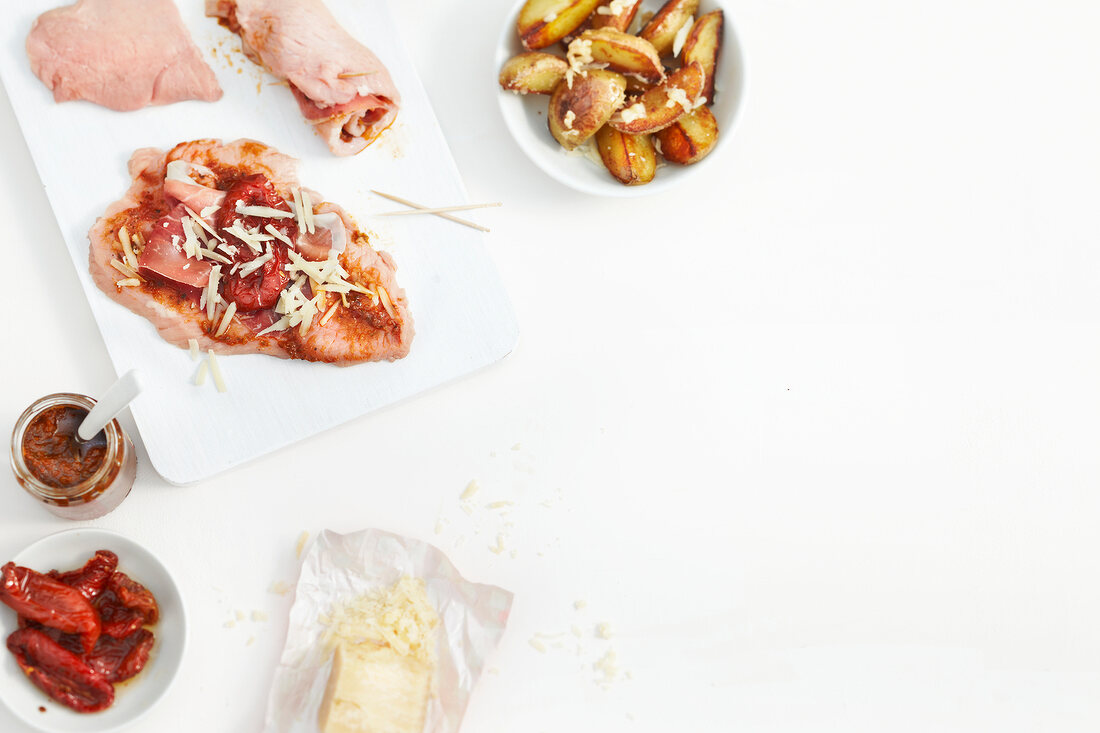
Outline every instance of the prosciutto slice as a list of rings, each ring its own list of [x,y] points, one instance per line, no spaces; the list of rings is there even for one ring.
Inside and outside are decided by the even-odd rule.
[[[346,366],[372,360],[396,360],[408,354],[413,336],[413,325],[404,291],[397,285],[393,259],[371,247],[367,237],[341,207],[298,185],[295,160],[261,143],[244,139],[224,144],[216,140],[198,140],[181,144],[167,152],[149,148],[136,151],[130,161],[131,186],[123,198],[110,206],[90,231],[89,266],[94,282],[110,298],[152,322],[165,340],[183,349],[191,338],[220,354],[259,353]],[[259,176],[265,177],[284,206],[303,216],[307,206],[298,209],[296,199],[309,196],[313,224],[294,237],[297,226],[287,223],[283,229],[292,233],[285,257],[293,277],[284,294],[315,303],[314,315],[303,324],[279,327],[288,315],[278,308],[246,309],[224,285],[227,279],[240,278],[251,261],[271,256],[272,248],[284,245],[272,236],[259,244],[266,254],[252,254],[245,241],[235,240],[223,220],[235,187]],[[233,265],[184,252],[184,220],[197,233],[196,215],[209,227],[200,234],[203,250],[232,261]],[[300,272],[303,265],[312,271],[338,263],[342,277],[324,281],[321,292],[313,292],[313,274]],[[267,223],[293,222],[289,219],[244,219],[232,225],[238,231],[261,237]],[[213,269],[220,266],[222,289],[211,306],[209,300]],[[131,264],[119,234],[136,239]],[[241,307],[236,314],[226,315],[231,301]],[[256,265],[248,277],[261,279],[261,269]],[[184,204],[184,200],[206,204],[201,210]],[[247,211],[250,205],[239,202],[231,209]],[[341,282],[355,287],[340,294]],[[293,283],[299,283],[300,291],[295,296]],[[139,278],[128,277],[130,267]]]
[[[206,0],[206,13],[240,36],[245,53],[255,62],[265,67],[273,74],[287,81],[303,115],[336,155],[347,156],[361,152],[392,124],[399,110],[400,96],[386,68],[376,55],[351,36],[337,21],[321,0]]]
[[[222,91],[211,68],[202,60],[200,52],[191,39],[173,0],[80,0],[75,4],[47,11],[36,19],[26,40],[26,50],[33,73],[52,91],[56,102],[85,100],[119,111],[132,111],[151,105],[163,105],[188,100],[216,101],[222,97]]]

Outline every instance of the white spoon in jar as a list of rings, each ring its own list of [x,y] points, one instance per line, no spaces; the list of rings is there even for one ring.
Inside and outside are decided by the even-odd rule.
[[[77,436],[80,441],[88,441],[93,438],[139,395],[143,388],[139,375],[136,370],[131,370],[118,379],[97,401],[95,406],[90,410],[78,428]]]

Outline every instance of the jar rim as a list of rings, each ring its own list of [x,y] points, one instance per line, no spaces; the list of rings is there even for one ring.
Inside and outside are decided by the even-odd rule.
[[[49,408],[64,405],[79,407],[89,411],[96,405],[96,399],[76,393],[54,393],[40,398],[27,407],[17,420],[12,433],[11,458],[13,468],[26,488],[42,498],[80,503],[84,495],[101,483],[108,477],[124,443],[124,432],[116,418],[103,428],[106,439],[106,453],[96,472],[80,483],[61,488],[47,485],[27,466],[23,456],[22,444],[26,429],[35,419]]]

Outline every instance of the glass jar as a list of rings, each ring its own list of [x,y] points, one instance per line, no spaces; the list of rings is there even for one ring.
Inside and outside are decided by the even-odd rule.
[[[78,394],[60,393],[41,398],[28,407],[18,419],[13,430],[11,446],[11,464],[17,480],[24,489],[55,515],[69,520],[87,520],[102,517],[115,509],[131,491],[136,475],[136,454],[133,444],[117,420],[112,420],[90,443],[79,443],[75,437],[76,429],[83,417],[96,403],[92,398]],[[102,456],[97,463],[83,471],[76,481],[62,481],[46,476],[46,467],[55,468],[55,476],[73,466],[65,466],[65,458],[52,455],[35,455],[35,446],[40,444],[40,438],[71,441],[73,447],[92,445]],[[58,414],[67,418],[62,425]]]

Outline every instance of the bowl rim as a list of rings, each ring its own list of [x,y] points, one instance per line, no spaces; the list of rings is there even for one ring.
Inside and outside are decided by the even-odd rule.
[[[95,733],[114,733],[132,728],[138,723],[161,701],[176,682],[186,654],[189,641],[189,623],[186,605],[175,576],[159,556],[143,544],[128,536],[116,531],[90,526],[68,528],[40,537],[13,554],[10,560],[20,565],[22,558],[48,544],[56,542],[62,537],[75,534],[85,534],[91,537],[102,537],[107,540],[116,539],[124,541],[140,549],[149,561],[159,568],[170,589],[177,599],[180,612],[180,622],[179,655],[178,660],[167,673],[167,678],[160,691],[154,695],[130,718],[89,730]],[[59,733],[62,729],[50,725],[46,721],[24,715],[22,711],[15,708],[0,689],[0,700],[14,718],[36,730],[46,733]],[[88,720],[95,720],[90,715]]]
[[[512,139],[534,166],[564,186],[583,193],[610,198],[633,198],[658,194],[680,185],[689,180],[724,150],[737,129],[745,105],[749,83],[744,48],[727,0],[702,0],[723,11],[723,30],[727,47],[732,40],[732,48],[723,48],[723,55],[732,49],[736,54],[735,62],[740,74],[740,89],[728,120],[724,122],[714,148],[706,158],[690,166],[683,166],[667,163],[665,167],[674,166],[679,172],[674,176],[661,179],[660,173],[648,184],[636,186],[623,185],[608,174],[606,185],[598,184],[572,177],[553,167],[544,166],[529,150],[506,106],[514,96],[501,89],[494,76],[492,86],[495,91],[501,116]],[[495,57],[497,72],[505,62],[514,55],[515,25],[520,11],[527,0],[516,0],[506,19],[498,39]]]

